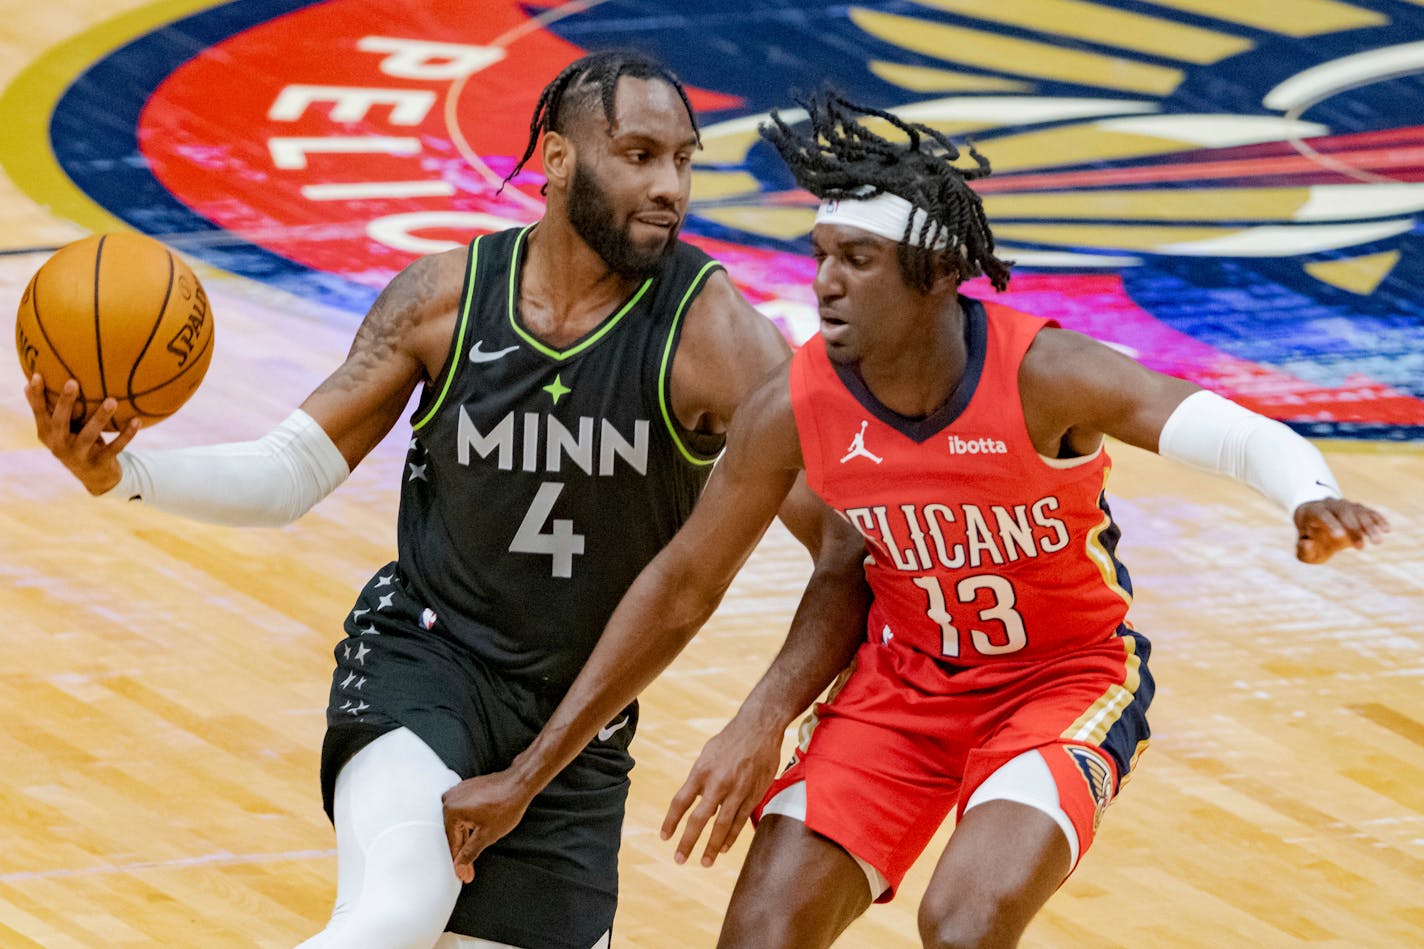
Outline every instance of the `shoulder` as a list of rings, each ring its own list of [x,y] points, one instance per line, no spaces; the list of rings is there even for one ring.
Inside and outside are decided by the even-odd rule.
[[[1045,436],[1068,432],[1089,442],[1093,433],[1104,433],[1139,447],[1152,447],[1167,413],[1196,387],[1193,383],[1151,370],[1126,354],[1082,334],[1064,329],[1043,329],[1038,335],[1024,357],[1018,381],[1029,430]]]
[[[1020,372],[1020,378],[1049,388],[1087,384],[1104,377],[1104,369],[1128,358],[1110,347],[1081,333],[1052,326],[1043,326],[1034,336],[1025,353]]]
[[[790,356],[790,347],[774,324],[750,305],[723,270],[710,274],[702,291],[692,303],[686,316],[673,361],[670,391],[673,410],[685,428],[706,432],[724,432],[749,395]]]
[[[728,437],[728,456],[743,459],[751,458],[753,467],[773,469],[800,469],[803,465],[799,435],[792,403],[790,384],[791,361],[787,359],[749,393],[736,413]]]
[[[1019,370],[1019,390],[1025,410],[1030,416],[1045,414],[1065,426],[1096,415],[1093,406],[1104,406],[1117,401],[1123,386],[1132,384],[1142,367],[1126,355],[1079,332],[1046,326],[1036,334],[1026,351]]]
[[[718,269],[708,276],[701,291],[689,307],[684,335],[691,334],[712,349],[734,353],[741,351],[753,358],[764,358],[767,370],[789,355],[789,348],[774,325],[748,302],[724,269]]]
[[[380,294],[360,326],[354,346],[370,345],[406,351],[420,358],[430,372],[442,362],[462,296],[467,254],[466,247],[418,258],[398,273]]]
[[[681,408],[680,415],[686,413],[722,420],[713,427],[718,431],[750,392],[790,355],[790,347],[774,324],[750,305],[723,270],[718,270],[707,279],[705,287],[686,312],[673,367],[673,394]]]
[[[406,309],[423,314],[432,304],[448,302],[452,298],[458,299],[463,288],[469,250],[467,246],[417,258],[398,273],[381,293],[373,310],[382,306]]]

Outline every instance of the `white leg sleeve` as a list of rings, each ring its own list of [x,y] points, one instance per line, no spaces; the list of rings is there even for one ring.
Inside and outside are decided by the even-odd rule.
[[[352,757],[338,773],[334,802],[338,857],[338,884],[336,905],[326,929],[300,945],[299,949],[433,949],[452,912],[461,885],[454,873],[444,829],[441,795],[460,780],[427,745],[404,727],[381,736]]]

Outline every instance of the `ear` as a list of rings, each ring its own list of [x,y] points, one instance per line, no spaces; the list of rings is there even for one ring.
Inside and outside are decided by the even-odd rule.
[[[947,296],[957,294],[959,286],[963,281],[963,274],[954,257],[946,253],[936,254],[934,262],[934,275],[930,288],[930,294]]]
[[[572,176],[576,155],[575,146],[569,138],[559,132],[547,132],[543,140],[541,153],[544,171],[549,184],[561,189],[566,189]]]

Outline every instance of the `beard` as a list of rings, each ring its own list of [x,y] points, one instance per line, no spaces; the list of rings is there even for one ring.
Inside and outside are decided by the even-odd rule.
[[[623,277],[641,279],[650,276],[672,252],[675,246],[678,228],[674,227],[663,240],[643,245],[635,244],[631,238],[629,222],[625,218],[620,227],[616,213],[603,187],[592,174],[575,166],[568,198],[569,221],[574,230],[605,262],[611,270]]]

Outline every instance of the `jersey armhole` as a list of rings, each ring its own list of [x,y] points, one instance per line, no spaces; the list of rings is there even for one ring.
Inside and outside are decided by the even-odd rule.
[[[708,260],[694,276],[675,311],[666,338],[658,372],[657,393],[661,417],[676,449],[682,458],[692,465],[704,467],[713,465],[720,456],[721,447],[714,451],[703,451],[687,444],[690,439],[697,437],[698,433],[688,431],[677,421],[671,407],[670,390],[670,375],[673,358],[681,332],[682,318],[687,308],[703,287],[712,273],[725,268],[716,260]],[[718,440],[724,443],[726,438],[718,436]]]
[[[477,271],[479,246],[483,235],[474,239],[470,244],[463,284],[460,312],[445,365],[439,378],[438,395],[434,381],[427,385],[415,412],[416,419],[412,424],[412,430],[417,432],[430,422],[440,408],[461,366],[463,353],[474,296],[474,290]]]

